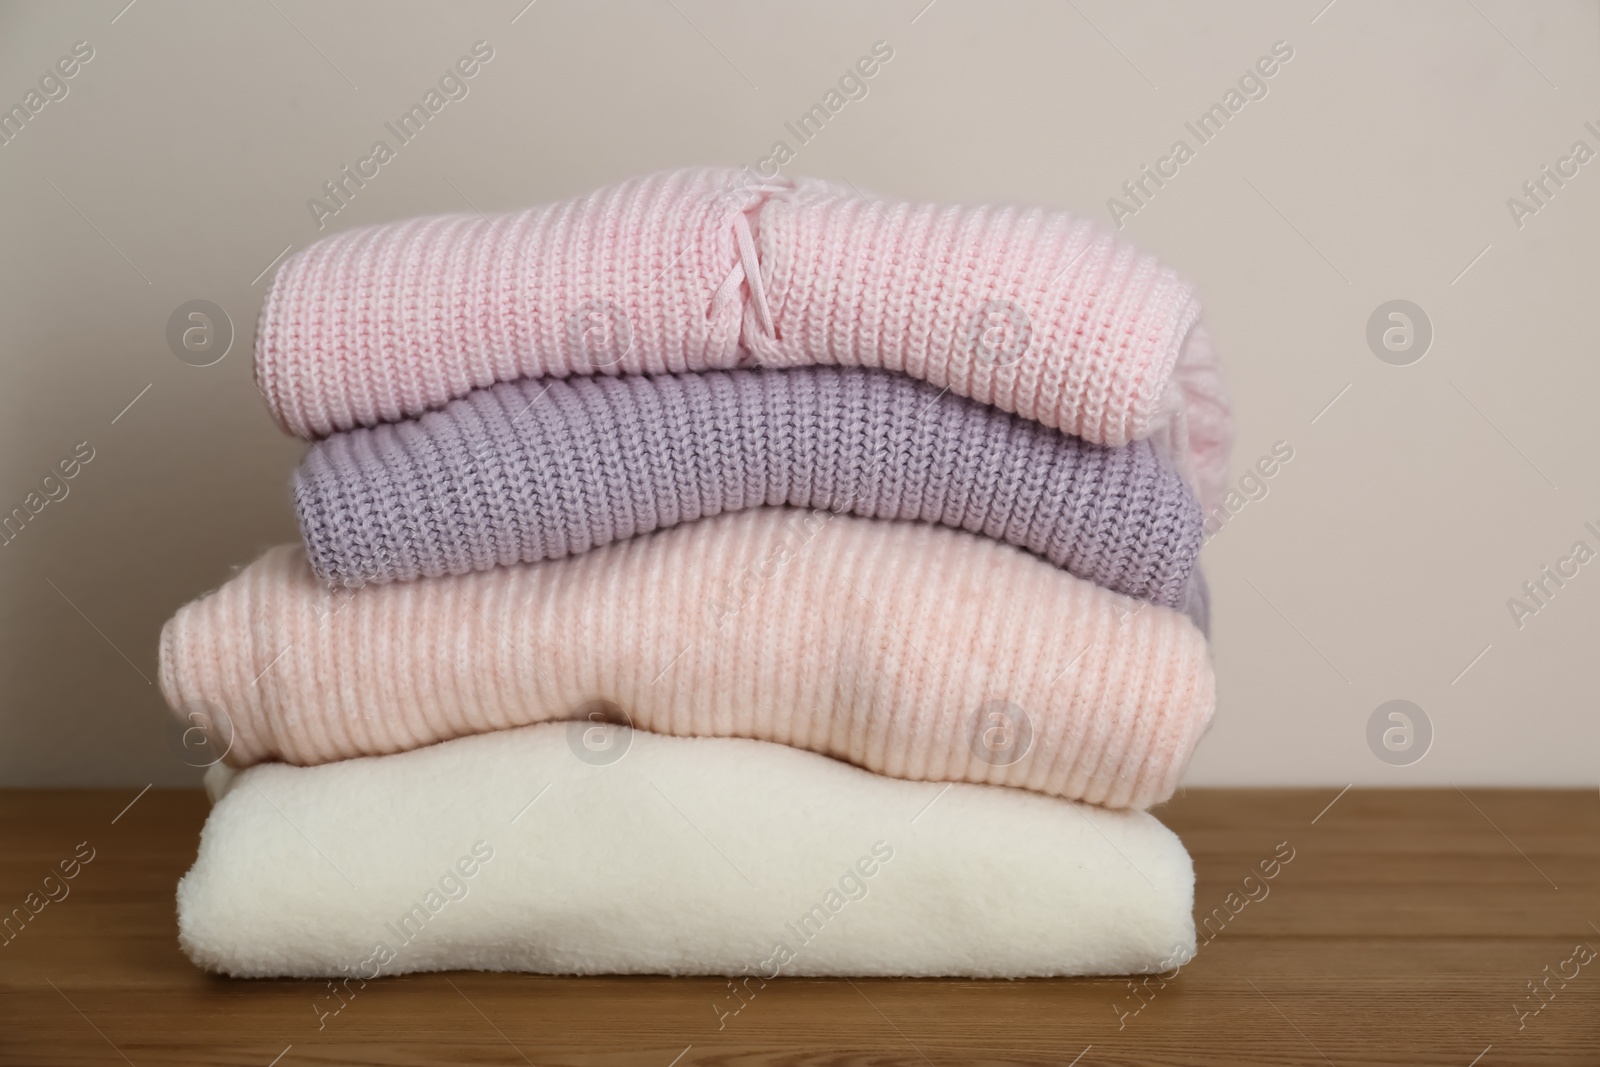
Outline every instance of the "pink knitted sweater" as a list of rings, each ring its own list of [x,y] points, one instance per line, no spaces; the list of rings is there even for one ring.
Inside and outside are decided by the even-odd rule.
[[[1153,436],[1195,486],[1208,511],[1221,499],[1232,432],[1229,407],[1192,285],[1117,236],[1064,213],[1012,207],[940,207],[862,195],[852,185],[805,179],[753,185],[731,167],[657,173],[602,189],[583,198],[506,215],[432,217],[339,233],[298,252],[278,271],[258,324],[257,382],[282,426],[306,438],[414,416],[477,388],[522,377],[675,372],[751,365],[835,364],[896,370],[1097,443],[1116,445]]]
[[[550,720],[626,715],[635,727],[675,735],[750,737],[820,752],[893,777],[1015,786],[1116,807],[1144,807],[1169,798],[1214,709],[1214,683],[1204,638],[1187,618],[1171,610],[1110,592],[1010,546],[952,529],[767,507],[708,519],[552,561],[352,590],[331,590],[316,579],[299,546],[273,549],[219,590],[182,608],[163,630],[160,686],[181,719],[231,723],[230,764],[277,759],[306,764],[413,749],[450,738]]]

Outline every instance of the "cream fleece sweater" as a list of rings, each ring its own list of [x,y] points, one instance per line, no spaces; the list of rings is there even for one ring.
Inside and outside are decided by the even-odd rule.
[[[670,734],[750,737],[810,749],[893,777],[1011,785],[1114,807],[1146,807],[1169,797],[1213,711],[1214,683],[1205,640],[1188,618],[1166,608],[1110,592],[1017,549],[957,530],[765,507],[696,522],[563,559],[355,590],[330,590],[316,579],[300,546],[273,549],[216,592],[182,608],[162,633],[160,676],[163,692],[182,719],[196,711],[220,723],[234,766],[278,758],[301,765],[412,749],[450,738],[549,720],[628,717],[635,727]]]
[[[718,987],[709,1008],[725,1024],[776,975],[1030,976],[1151,972],[1186,962],[1194,952],[1192,864],[1178,839],[1146,812],[1110,811],[1008,789],[895,781],[785,746],[740,739],[684,739],[635,731],[624,757],[600,766],[574,757],[567,726],[547,724],[449,742],[413,752],[310,768],[268,764],[239,773],[206,822],[195,864],[177,888],[179,941],[197,965],[236,976],[331,976],[339,982],[307,992],[320,1018],[349,1006],[359,1019],[365,984],[383,975],[455,969],[514,970],[564,974],[651,973],[737,975],[738,993]]]

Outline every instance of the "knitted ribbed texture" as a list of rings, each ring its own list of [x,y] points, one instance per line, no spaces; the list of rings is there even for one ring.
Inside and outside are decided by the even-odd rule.
[[[317,580],[298,546],[273,549],[217,591],[181,609],[162,632],[160,675],[163,693],[182,718],[191,710],[223,711],[232,724],[231,764],[277,759],[304,764],[411,749],[453,737],[618,708],[639,728],[676,735],[745,736],[820,752],[893,777],[1017,786],[1114,807],[1145,807],[1168,798],[1213,712],[1214,681],[1203,636],[1183,615],[1088,583],[1014,547],[939,526],[880,521],[764,507],[619,542],[570,558],[444,578],[333,591]]]
[[[416,420],[340,433],[311,448],[295,477],[295,499],[310,562],[323,580],[348,585],[454,574],[575,554],[626,537],[729,511],[784,504],[879,518],[935,522],[1009,542],[1115,591],[1181,609],[1203,536],[1200,506],[1148,441],[1115,448],[1088,443],[898,374],[862,369],[797,368],[506,383],[474,392]]]
[[[865,197],[849,184],[783,179],[751,190],[737,169],[705,168],[650,175],[608,187],[579,199],[496,217],[464,215],[427,218],[340,233],[301,250],[278,271],[259,322],[256,352],[257,381],[279,421],[294,433],[312,437],[417,415],[478,388],[523,377],[675,372],[733,367],[752,358],[768,365],[831,364],[893,369],[1100,444],[1156,437],[1212,507],[1225,480],[1231,417],[1192,287],[1172,270],[1083,219],[1040,209],[922,205]]]

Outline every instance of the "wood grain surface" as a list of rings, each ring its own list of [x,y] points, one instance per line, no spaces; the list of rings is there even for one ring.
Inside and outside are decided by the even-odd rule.
[[[1158,811],[1196,858],[1196,920],[1211,917],[1198,956],[1169,981],[1104,979],[1006,981],[780,980],[740,1001],[720,979],[568,978],[464,973],[386,978],[370,984],[318,1027],[319,982],[222,980],[194,969],[175,944],[174,885],[194,856],[206,800],[188,791],[0,791],[0,910],[21,906],[60,862],[92,848],[63,899],[51,902],[0,944],[0,1063],[8,1065],[406,1065],[473,1064],[672,1067],[703,1065],[895,1064],[1228,1065],[1600,1065],[1600,957],[1600,881],[1600,793],[1590,790],[1311,790],[1192,790]],[[1267,881],[1259,864],[1293,851]]]

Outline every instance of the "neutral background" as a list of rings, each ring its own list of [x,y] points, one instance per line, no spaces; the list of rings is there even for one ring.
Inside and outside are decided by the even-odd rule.
[[[154,651],[163,619],[271,544],[295,538],[286,485],[302,446],[276,432],[250,380],[253,323],[277,257],[320,236],[306,203],[481,38],[496,57],[322,232],[422,213],[518,209],[651,169],[706,162],[752,164],[880,38],[895,57],[786,169],[919,199],[1042,203],[1110,221],[1106,199],[1161,154],[1277,40],[1293,46],[1294,59],[1126,225],[1126,233],[1198,280],[1231,375],[1239,422],[1234,476],[1283,440],[1295,457],[1207,548],[1221,703],[1189,777],[1193,784],[1590,784],[1600,775],[1600,561],[1589,564],[1519,630],[1506,601],[1600,524],[1595,423],[1600,161],[1589,164],[1519,229],[1506,199],[1600,124],[1600,12],[1593,3],[1496,0],[1056,4],[927,2],[766,6],[696,0],[644,3],[319,4],[298,0],[228,4],[117,0],[71,5],[12,3],[0,9],[0,103],[9,108],[80,39],[95,56],[0,154],[0,513],[15,507],[81,441],[96,457],[0,554],[0,784],[178,784],[198,777],[169,752]],[[221,305],[237,333],[228,356],[203,369],[178,360],[165,341],[168,315],[193,298]],[[1369,314],[1396,297],[1420,304],[1436,332],[1425,359],[1404,368],[1379,362],[1364,339]],[[1434,727],[1431,751],[1410,766],[1389,766],[1368,748],[1368,717],[1391,698],[1416,701]]]

